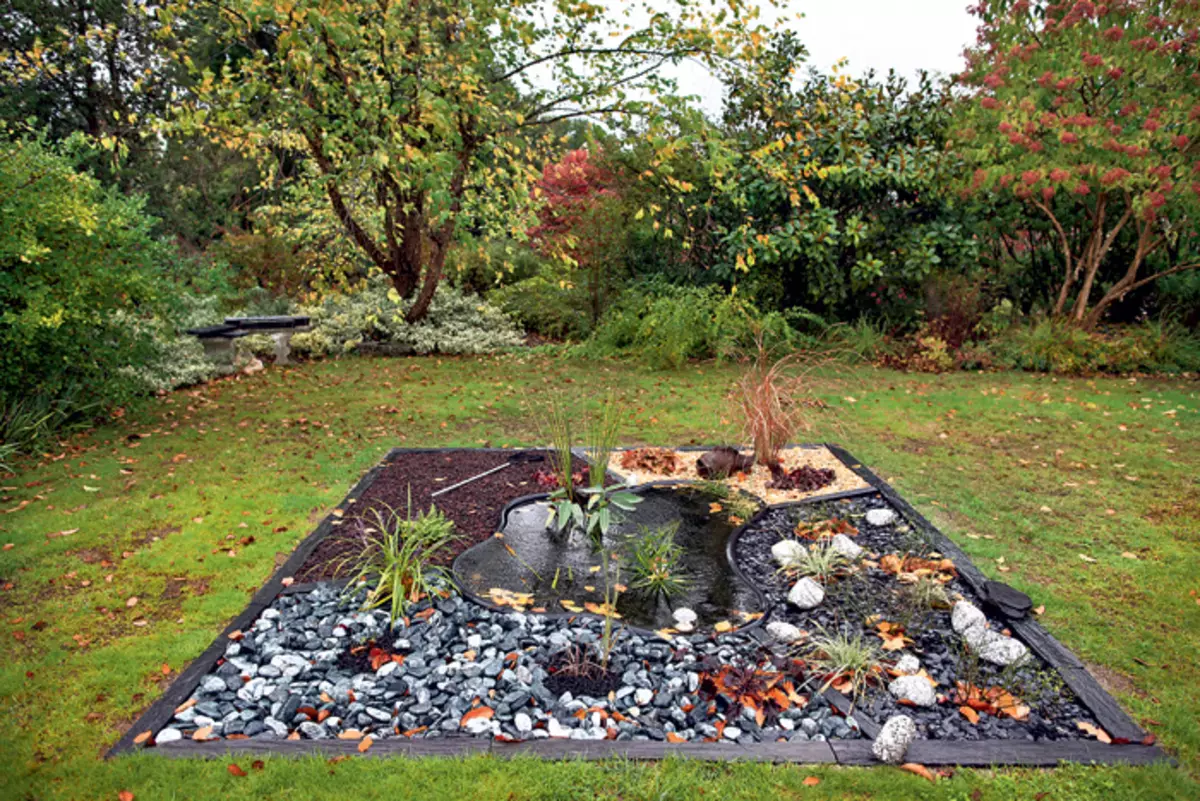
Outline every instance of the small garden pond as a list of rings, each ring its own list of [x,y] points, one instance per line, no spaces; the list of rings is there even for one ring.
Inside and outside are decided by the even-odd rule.
[[[605,601],[604,551],[609,552],[609,585],[620,589],[616,606],[621,624],[651,630],[676,627],[674,612],[686,608],[695,612],[697,629],[738,627],[761,618],[765,603],[760,592],[740,576],[728,559],[729,538],[741,522],[710,495],[689,487],[646,487],[635,491],[644,499],[635,509],[613,524],[605,536],[603,552],[584,531],[574,530],[561,536],[546,525],[551,510],[546,500],[531,500],[512,507],[504,518],[500,534],[464,552],[454,563],[455,576],[463,590],[489,604],[552,613],[598,611]],[[668,529],[679,551],[676,572],[683,584],[668,598],[639,587],[634,555],[640,540],[664,529]]]

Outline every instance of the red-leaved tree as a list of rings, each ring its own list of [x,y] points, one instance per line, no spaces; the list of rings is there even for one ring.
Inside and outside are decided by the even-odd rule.
[[[539,212],[539,224],[528,232],[535,246],[543,253],[559,260],[583,277],[593,324],[597,321],[603,309],[608,287],[607,274],[613,254],[614,239],[621,229],[613,217],[619,214],[615,175],[600,159],[592,156],[586,148],[566,152],[560,161],[545,165],[535,192],[545,201]]]
[[[1194,228],[1200,215],[1200,3],[1195,0],[1129,0],[1046,2],[1023,0],[983,0],[972,10],[982,19],[977,46],[967,52],[968,66],[960,80],[973,90],[970,106],[958,121],[954,142],[977,167],[969,180],[972,192],[1012,193],[1046,216],[1057,236],[1064,269],[1053,306],[1054,314],[1091,328],[1111,304],[1163,276],[1200,267],[1200,245]]]

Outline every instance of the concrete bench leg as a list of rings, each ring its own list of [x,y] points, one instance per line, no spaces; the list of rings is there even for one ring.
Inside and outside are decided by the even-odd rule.
[[[286,365],[290,363],[289,359],[290,351],[290,340],[293,335],[294,331],[286,331],[273,334],[275,365]]]
[[[205,356],[212,361],[221,375],[227,375],[235,372],[235,339],[221,337],[201,339],[201,343],[205,351]]]

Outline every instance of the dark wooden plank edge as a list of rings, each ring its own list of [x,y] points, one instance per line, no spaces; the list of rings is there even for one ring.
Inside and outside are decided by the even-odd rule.
[[[134,739],[140,734],[148,730],[156,733],[172,719],[175,708],[190,696],[203,677],[209,673],[224,654],[230,633],[250,627],[258,617],[274,600],[284,588],[284,579],[291,577],[303,564],[322,539],[340,524],[341,517],[335,513],[347,510],[366,492],[382,472],[401,453],[402,449],[391,449],[382,460],[364,474],[345,497],[293,551],[289,557],[252,597],[247,607],[231,621],[205,650],[185,668],[166,690],[137,720],[104,756],[110,758],[135,748]]]
[[[930,766],[984,767],[989,766],[1036,766],[1051,767],[1066,762],[1090,764],[1124,764],[1143,765],[1158,762],[1173,762],[1170,758],[1156,746],[1128,745],[1109,745],[1089,740],[1038,742],[1001,740],[962,741],[917,740],[912,743],[905,756],[905,761]],[[882,765],[872,754],[872,742],[863,740],[834,740],[830,745],[840,765]]]
[[[1139,744],[1147,733],[1133,721],[1110,694],[1106,692],[1086,670],[1081,660],[1033,619],[1014,620],[1005,618],[1007,626],[1024,641],[1036,655],[1056,670],[1082,703],[1113,738]],[[972,563],[968,555],[898,494],[894,488],[838,445],[827,443],[826,447],[852,471],[879,490],[880,494],[905,517],[910,524],[918,526],[929,537],[936,548],[953,561],[960,575],[977,595],[981,597],[987,577]]]
[[[837,760],[828,742],[786,743],[759,743],[744,746],[729,742],[715,743],[672,743],[649,741],[624,742],[557,739],[532,740],[519,743],[505,743],[483,737],[447,737],[415,740],[396,738],[375,741],[363,755],[371,757],[461,757],[487,753],[502,758],[532,757],[546,759],[608,760],[613,759],[662,760],[673,756],[704,761],[758,761],[801,764],[833,763]],[[178,741],[149,749],[147,753],[155,753],[165,757],[213,759],[244,756],[283,756],[287,757],[359,755],[359,741],[248,739],[215,741],[208,743]]]

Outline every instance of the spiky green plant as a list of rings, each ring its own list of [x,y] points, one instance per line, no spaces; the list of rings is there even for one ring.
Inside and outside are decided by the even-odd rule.
[[[392,625],[402,616],[408,604],[438,589],[439,583],[449,581],[449,571],[443,566],[430,564],[430,560],[459,537],[451,520],[435,507],[431,506],[428,512],[412,516],[410,489],[407,512],[403,517],[390,507],[370,510],[368,522],[362,522],[362,550],[339,563],[339,571],[346,566],[350,567],[351,578],[344,591],[348,595],[352,595],[364,586],[369,587],[361,607],[365,610],[388,606]]]
[[[613,394],[609,393],[604,399],[598,412],[589,416],[585,439],[585,456],[588,466],[588,480],[590,488],[597,488],[603,486],[610,458],[616,447],[619,430],[619,406]]]
[[[823,582],[842,574],[850,567],[850,560],[842,553],[826,542],[818,542],[810,545],[805,551],[782,566],[780,570],[791,571],[803,576],[807,576]]]
[[[808,663],[828,676],[821,688],[822,692],[844,676],[849,681],[852,689],[851,695],[856,699],[862,696],[868,682],[883,671],[883,652],[879,645],[865,638],[861,632],[850,634],[840,631],[833,634],[821,628],[801,649],[801,655]]]
[[[550,450],[549,459],[551,470],[558,480],[559,490],[557,494],[561,494],[569,501],[574,500],[573,472],[573,457],[574,433],[571,419],[562,402],[553,397],[545,406],[542,418],[544,422],[544,436],[549,440]]]
[[[663,598],[669,598],[685,591],[691,582],[682,570],[683,549],[673,540],[680,524],[676,521],[655,529],[641,527],[632,552],[632,562],[630,570],[634,577],[631,586]]]

